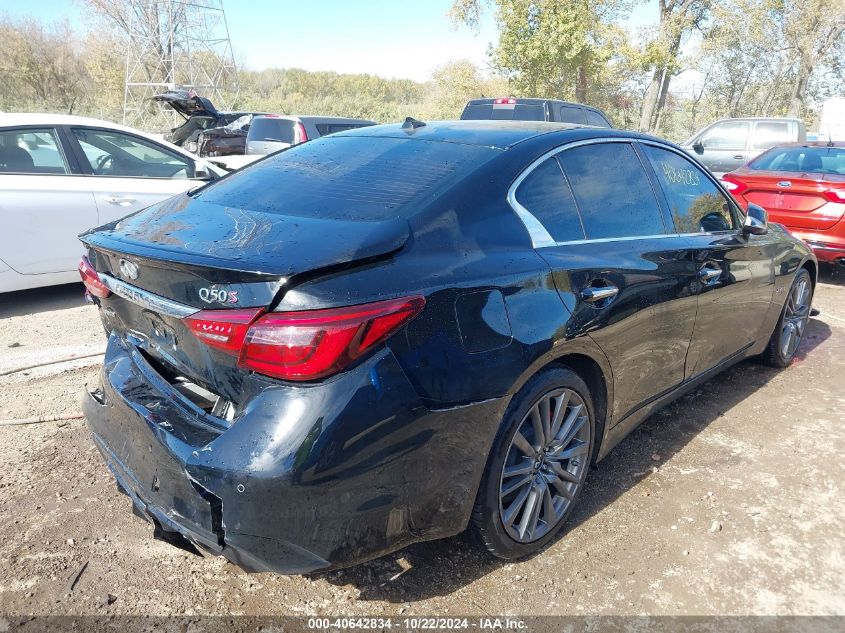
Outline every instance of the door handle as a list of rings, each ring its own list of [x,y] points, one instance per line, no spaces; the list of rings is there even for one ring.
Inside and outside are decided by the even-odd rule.
[[[698,275],[701,281],[707,284],[713,283],[721,277],[722,273],[721,268],[711,265],[705,265],[699,269]]]
[[[616,286],[610,285],[605,286],[595,287],[586,287],[581,290],[581,296],[584,301],[593,304],[611,299],[618,294],[619,290]]]
[[[103,196],[105,201],[111,204],[122,206],[128,206],[135,202],[137,199],[129,197],[107,196]]]
[[[738,155],[740,154],[732,156],[735,159],[740,160],[744,159],[744,155]]]

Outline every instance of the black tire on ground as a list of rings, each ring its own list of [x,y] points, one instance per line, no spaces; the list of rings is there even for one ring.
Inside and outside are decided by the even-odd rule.
[[[812,279],[807,269],[801,268],[796,274],[785,300],[782,311],[766,348],[760,357],[765,364],[778,368],[784,368],[790,364],[799,346],[804,334],[811,309],[813,293]],[[797,336],[797,342],[787,344],[786,337],[791,329],[792,336]],[[801,288],[805,289],[802,293]]]
[[[592,457],[595,438],[594,406],[588,387],[576,373],[565,367],[554,367],[542,371],[530,379],[513,398],[504,416],[490,453],[477,495],[470,523],[470,530],[479,542],[494,556],[504,559],[518,559],[540,551],[557,536],[580,496]],[[524,495],[523,505],[517,509],[518,502]],[[529,478],[526,483],[516,486],[525,477]]]

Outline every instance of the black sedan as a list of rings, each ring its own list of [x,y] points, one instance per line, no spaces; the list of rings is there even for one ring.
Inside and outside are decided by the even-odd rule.
[[[624,131],[531,122],[421,122],[408,119],[404,125],[369,127],[327,137],[281,152],[224,178],[81,236],[88,253],[79,267],[109,336],[100,385],[85,397],[84,408],[95,443],[138,514],[155,524],[155,534],[223,555],[246,569],[299,573],[355,564],[415,542],[453,535],[469,527],[494,555],[510,560],[537,551],[557,535],[580,495],[589,469],[649,414],[728,366],[753,355],[782,368],[793,359],[809,318],[818,265],[810,249],[752,205],[745,216],[719,183],[680,148],[661,140]]]

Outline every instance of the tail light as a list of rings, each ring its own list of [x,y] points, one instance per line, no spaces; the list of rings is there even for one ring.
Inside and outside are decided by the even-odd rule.
[[[724,186],[732,195],[736,196],[741,194],[748,189],[747,185],[740,181],[728,176],[723,176],[721,180]]]
[[[315,380],[337,373],[385,340],[407,323],[423,309],[425,302],[423,297],[416,296],[346,307],[318,310],[261,314],[261,309],[247,310],[202,311],[186,319],[192,332],[210,346],[238,356],[238,366],[266,375],[286,380],[299,381]]]
[[[80,261],[78,268],[82,281],[90,294],[100,298],[105,298],[111,295],[111,291],[102,281],[98,273],[91,264],[87,257],[83,256]]]
[[[201,311],[185,319],[186,324],[194,335],[209,346],[233,354],[239,353],[250,325],[263,310],[259,308],[248,310],[211,310]]]
[[[829,200],[833,202],[841,203],[845,202],[845,190],[829,189],[824,192],[824,196]]]
[[[295,143],[303,143],[309,140],[308,138],[306,130],[304,126],[300,121],[295,124]]]

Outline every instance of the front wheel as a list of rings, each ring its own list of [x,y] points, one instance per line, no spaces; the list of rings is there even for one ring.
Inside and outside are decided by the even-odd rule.
[[[514,396],[493,445],[473,510],[471,528],[491,553],[502,559],[516,559],[540,550],[554,538],[571,512],[586,480],[594,442],[594,421],[593,406],[589,390],[581,378],[569,369],[553,368],[544,371],[534,377]]]
[[[809,272],[803,267],[796,275],[790,288],[785,304],[778,322],[767,346],[761,357],[766,364],[781,368],[788,366],[792,360],[799,346],[805,332],[811,310],[813,291],[812,281]]]

